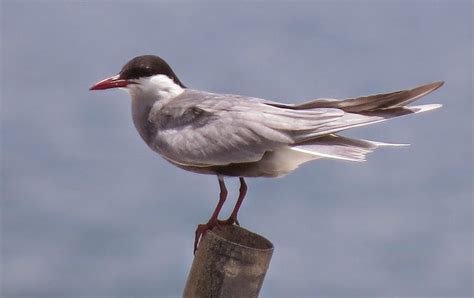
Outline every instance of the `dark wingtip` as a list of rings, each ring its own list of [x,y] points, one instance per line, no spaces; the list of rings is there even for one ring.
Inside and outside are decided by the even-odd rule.
[[[433,82],[418,86],[412,89],[413,90],[429,90],[428,94],[429,93],[441,87],[446,82],[442,81],[435,81]]]
[[[436,81],[430,84],[434,86],[435,86],[433,90],[435,90],[439,88],[444,85],[445,81]]]

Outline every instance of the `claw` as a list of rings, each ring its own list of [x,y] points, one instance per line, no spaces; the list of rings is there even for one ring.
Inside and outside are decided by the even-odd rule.
[[[220,226],[220,224],[218,220],[212,221],[211,220],[205,224],[199,224],[196,229],[195,234],[194,247],[193,254],[195,255],[199,244],[201,239],[202,239],[207,232],[207,231],[211,230],[215,227],[219,228]]]

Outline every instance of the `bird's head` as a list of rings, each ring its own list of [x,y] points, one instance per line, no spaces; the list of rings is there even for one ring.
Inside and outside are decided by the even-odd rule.
[[[134,93],[141,93],[145,94],[154,93],[180,93],[185,87],[178,78],[170,67],[164,60],[157,56],[149,55],[142,55],[134,58],[125,64],[120,72],[116,75],[102,80],[93,85],[89,90],[101,90],[113,88],[122,88]]]

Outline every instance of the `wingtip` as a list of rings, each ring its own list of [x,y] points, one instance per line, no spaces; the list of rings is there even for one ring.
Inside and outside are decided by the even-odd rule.
[[[436,87],[432,90],[435,90],[439,88],[444,85],[445,81],[436,81],[432,83],[430,83]]]
[[[443,81],[433,81],[435,82],[428,83],[414,88],[414,90],[418,89],[422,90],[426,90],[420,94],[423,96],[436,90],[442,86],[443,86],[445,82]]]

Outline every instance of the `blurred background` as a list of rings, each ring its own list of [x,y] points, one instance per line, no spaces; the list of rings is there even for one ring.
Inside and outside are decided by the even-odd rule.
[[[262,297],[318,296],[472,296],[473,241],[472,68],[472,1],[389,1],[282,2],[68,1],[2,1],[1,11],[1,296],[57,297],[62,296],[180,296],[191,264],[195,226],[208,220],[219,196],[216,177],[193,174],[174,167],[147,148],[131,123],[129,96],[122,91],[91,92],[87,89],[98,80],[117,73],[128,60],[137,55],[156,54],[168,61],[184,84],[192,88],[225,93],[237,93],[292,103],[323,97],[343,98],[398,90],[437,80],[447,81],[441,89],[422,99],[419,104],[442,103],[443,109],[353,130],[345,134],[379,141],[411,143],[410,148],[382,149],[370,155],[366,163],[325,160],[307,164],[283,179],[248,179],[249,193],[239,215],[241,225],[270,239],[276,248],[262,291]],[[237,196],[238,181],[227,179],[231,197]],[[222,215],[227,216],[234,202],[229,200]]]

